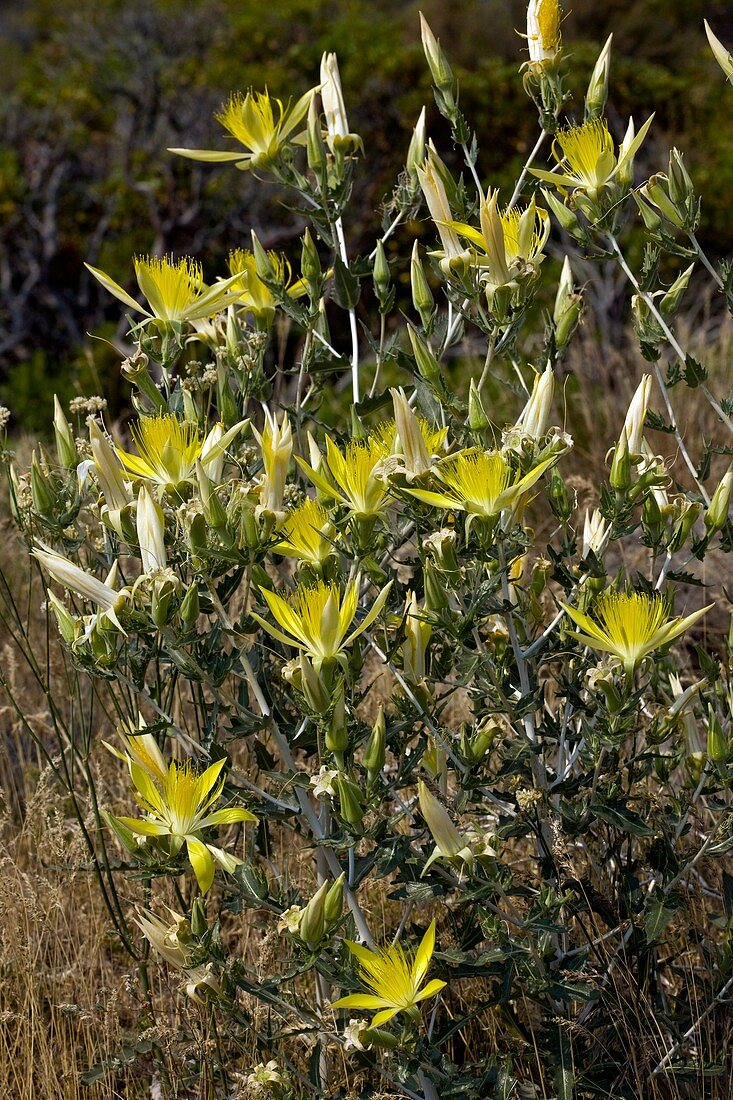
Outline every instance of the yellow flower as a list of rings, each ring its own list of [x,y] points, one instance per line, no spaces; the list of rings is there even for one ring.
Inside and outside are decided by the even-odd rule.
[[[170,414],[141,418],[130,430],[138,451],[137,456],[117,448],[117,455],[124,468],[134,476],[155,483],[161,493],[179,491],[183,485],[195,482],[196,462],[200,462],[205,469],[217,461],[244,425],[243,421],[222,434],[219,425],[215,426],[206,438],[202,439],[197,426]]]
[[[172,922],[168,922],[147,909],[138,908],[136,922],[146,938],[158,954],[170,965],[184,974],[186,994],[196,1001],[201,1001],[200,992],[207,991],[217,996],[222,992],[220,984],[210,967],[204,964],[193,967],[189,966],[190,948],[193,947],[189,919],[167,906]]]
[[[624,179],[630,175],[634,157],[645,137],[654,118],[652,114],[636,135],[631,120],[617,155],[614,150],[614,144],[605,119],[597,118],[578,126],[558,131],[553,146],[553,152],[559,168],[550,172],[538,169],[530,169],[535,176],[556,186],[561,192],[571,189],[583,192],[592,200],[597,200],[619,175]]]
[[[670,643],[682,634],[711,608],[712,604],[685,617],[670,618],[668,601],[662,595],[631,592],[606,592],[599,597],[595,605],[593,618],[565,604],[560,605],[582,632],[570,632],[571,636],[590,647],[616,656],[623,664],[628,676],[646,656]]]
[[[391,586],[391,581],[379,594],[362,622],[348,634],[357,610],[361,579],[358,575],[348,584],[342,599],[337,583],[326,584],[321,581],[314,586],[299,586],[288,601],[268,589],[261,590],[271,613],[281,629],[274,626],[261,616],[253,612],[253,616],[268,633],[288,646],[294,646],[306,653],[312,660],[318,672],[325,663],[344,662],[344,651],[365,630],[373,623],[382,610]]]
[[[229,252],[228,265],[231,274],[237,278],[232,287],[238,292],[238,304],[267,326],[272,325],[278,300],[258,274],[255,254],[250,250],[236,249]],[[274,251],[267,251],[267,255],[274,272],[274,281],[284,285],[286,294],[293,298],[301,297],[306,293],[307,285],[304,279],[292,280],[291,266],[283,255]]]
[[[434,474],[442,484],[440,490],[407,489],[409,493],[421,500],[438,508],[457,509],[466,512],[470,518],[478,516],[487,518],[497,516],[506,509],[513,509],[527,490],[537,482],[547,468],[555,462],[557,455],[548,457],[524,475],[510,465],[499,451],[484,452],[477,449],[470,449],[447,458],[434,467]]]
[[[527,11],[527,39],[531,66],[541,69],[546,67],[556,59],[561,47],[561,38],[560,29],[561,15],[558,0],[530,0]]]
[[[496,289],[535,272],[544,258],[542,251],[550,232],[550,220],[546,210],[536,208],[534,198],[524,211],[516,207],[500,213],[498,206],[498,190],[493,190],[482,200],[480,208],[480,231],[465,223],[449,222],[449,227],[467,240],[473,246],[470,263],[481,272],[481,281],[490,293]]]
[[[290,136],[306,115],[315,90],[311,89],[292,106],[283,107],[281,100],[271,98],[267,90],[263,93],[248,91],[246,95],[235,93],[215,116],[230,136],[242,145],[246,151],[236,151],[232,152],[173,148],[167,151],[195,160],[212,163],[219,162],[234,162],[236,167],[242,170],[266,168],[276,160],[285,146],[290,142],[300,143],[303,134]]]
[[[138,285],[149,306],[149,310],[142,306],[104,272],[89,265],[84,264],[94,277],[112,294],[134,311],[141,313],[150,320],[157,319],[166,324],[190,322],[215,315],[220,312],[231,302],[236,300],[236,295],[229,290],[237,277],[221,281],[210,287],[203,282],[202,268],[200,264],[188,258],[175,262],[172,257],[137,257],[133,260]]]
[[[283,412],[280,425],[276,416],[264,405],[265,422],[261,433],[253,428],[253,432],[260,446],[264,472],[261,478],[259,487],[260,503],[255,511],[258,517],[263,513],[275,515],[279,520],[283,518],[283,499],[287,473],[292,453],[292,430],[287,412]]]
[[[137,728],[131,723],[127,723],[117,730],[117,735],[123,747],[123,752],[103,740],[102,742],[109,751],[127,764],[128,768],[135,762],[154,780],[164,783],[167,777],[168,767],[156,740],[153,734],[145,732],[146,726],[143,716],[139,714],[139,722]]]
[[[142,819],[108,816],[136,835],[155,838],[168,837],[170,854],[176,855],[185,843],[190,862],[202,893],[206,893],[212,885],[216,861],[228,872],[232,872],[241,860],[202,840],[202,830],[219,825],[257,820],[253,814],[241,807],[232,807],[211,811],[211,807],[220,798],[225,780],[220,774],[225,762],[222,758],[210,766],[202,773],[197,773],[188,762],[181,764],[170,762],[165,778],[156,780],[135,760],[130,761],[129,767],[135,789],[133,794],[146,816]]]
[[[296,558],[319,567],[333,552],[333,541],[336,531],[325,508],[317,502],[309,498],[288,515],[280,527],[282,539],[273,549],[275,553]]]
[[[355,516],[363,519],[379,515],[387,506],[389,502],[387,486],[379,477],[385,460],[389,454],[393,434],[389,442],[378,432],[374,432],[365,440],[355,440],[347,443],[343,456],[330,437],[326,437],[326,457],[324,463],[328,476],[312,467],[301,458],[296,459],[313,482],[327,497],[338,501],[352,511]]]
[[[371,950],[351,941],[345,941],[350,951],[360,962],[360,980],[372,990],[373,994],[355,994],[340,998],[332,1003],[332,1008],[380,1009],[371,1020],[370,1028],[377,1027],[387,1022],[399,1013],[406,1011],[413,1017],[417,1015],[417,1003],[438,994],[447,984],[435,978],[420,988],[429,966],[435,946],[435,923],[433,919],[414,956],[406,954],[400,946],[392,945],[382,949]]]

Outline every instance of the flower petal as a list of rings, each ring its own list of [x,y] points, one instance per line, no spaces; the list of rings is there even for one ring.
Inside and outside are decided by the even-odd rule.
[[[186,843],[188,856],[202,894],[206,894],[213,883],[215,868],[214,860],[206,845],[201,841],[192,836],[186,836]]]

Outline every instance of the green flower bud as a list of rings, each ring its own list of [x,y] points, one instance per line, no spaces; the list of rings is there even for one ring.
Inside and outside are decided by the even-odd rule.
[[[195,898],[191,909],[190,926],[192,934],[198,937],[202,936],[206,933],[208,926],[204,897]]]
[[[373,269],[373,279],[375,291],[380,307],[380,311],[384,312],[385,308],[389,302],[391,281],[390,267],[386,255],[382,241],[378,240],[376,248],[376,252]]]
[[[42,515],[52,514],[57,504],[57,500],[50,477],[43,473],[36,454],[34,451],[31,463],[31,491],[34,508],[36,512]]]
[[[595,64],[585,97],[585,117],[586,121],[602,117],[607,103],[612,40],[614,36],[610,34]]]
[[[309,229],[307,227],[302,239],[301,260],[301,270],[304,278],[306,279],[311,297],[318,297],[320,292],[322,271],[319,255]]]
[[[672,285],[662,298],[660,302],[660,311],[665,318],[673,316],[679,307],[682,298],[688,286],[690,278],[694,269],[695,265],[691,264],[685,271],[680,274]]]
[[[333,781],[339,795],[340,811],[341,817],[350,825],[359,827],[363,821],[362,794],[358,786],[344,775],[340,775]]]
[[[59,465],[68,470],[75,468],[78,463],[78,456],[73,433],[70,425],[66,419],[59,401],[56,395],[54,395],[54,418],[53,422],[56,452]]]
[[[632,483],[632,468],[625,426],[618,443],[615,448],[609,480],[613,488],[620,492],[628,491]]]
[[[200,607],[198,587],[197,583],[193,582],[188,588],[179,609],[179,616],[185,628],[190,630],[194,628],[199,617],[200,611]]]
[[[470,380],[468,403],[468,413],[467,422],[471,431],[476,432],[480,432],[485,430],[491,426],[488,416],[483,406],[481,398],[473,379]]]
[[[704,517],[704,523],[709,536],[723,529],[727,521],[731,496],[731,491],[733,487],[733,462],[724,475],[714,493]]]
[[[439,386],[442,382],[442,373],[440,365],[427,344],[412,326],[408,324],[408,331],[418,372],[426,382],[434,387]]]
[[[386,756],[386,724],[383,707],[380,703],[377,717],[366,745],[364,755],[364,765],[367,770],[368,782],[371,786],[383,770]]]
[[[324,882],[305,907],[299,926],[298,934],[303,943],[312,951],[316,950],[324,938],[326,925],[324,911],[326,896],[328,889],[328,883]]]
[[[413,305],[420,317],[423,328],[427,330],[431,323],[435,306],[433,297],[420,256],[418,242],[415,240],[411,256],[410,271],[412,298]]]
[[[343,871],[329,889],[325,899],[324,908],[324,916],[327,929],[337,923],[341,918],[343,910],[343,900],[345,881],[345,874]]]
[[[707,738],[707,755],[714,764],[724,764],[728,763],[730,756],[729,740],[724,733],[714,712],[709,707]]]
[[[555,466],[553,467],[550,474],[550,479],[549,496],[553,513],[561,522],[567,523],[573,513],[573,505],[566,485],[561,475]]]

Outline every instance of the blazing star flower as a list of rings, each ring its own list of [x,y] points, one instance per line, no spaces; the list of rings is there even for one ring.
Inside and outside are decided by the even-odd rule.
[[[185,987],[187,995],[197,1002],[201,1001],[200,992],[207,990],[216,995],[221,994],[221,986],[210,968],[205,965],[189,967],[191,933],[188,919],[167,906],[172,922],[167,922],[156,914],[144,908],[138,908],[136,922],[146,938],[157,953],[170,965],[184,974],[186,983]]]
[[[264,472],[260,482],[260,502],[256,510],[257,516],[266,513],[272,514],[280,520],[284,519],[283,501],[287,472],[292,453],[292,430],[287,413],[284,411],[279,425],[276,416],[264,405],[265,422],[261,433],[253,428],[253,432],[260,446]]]
[[[317,567],[321,566],[333,552],[333,541],[336,531],[325,508],[315,500],[307,498],[302,504],[287,515],[280,527],[281,541],[272,549],[275,553],[296,558]]]
[[[568,189],[586,194],[590,200],[597,201],[619,175],[622,179],[630,174],[633,159],[645,138],[653,119],[653,114],[636,135],[631,119],[617,156],[614,151],[614,144],[605,119],[597,118],[578,126],[558,131],[553,146],[553,153],[558,163],[557,169],[553,171],[530,169],[536,177],[555,186],[564,194]]]
[[[188,762],[182,764],[170,763],[164,780],[155,781],[147,771],[132,759],[129,766],[135,790],[133,794],[146,816],[142,819],[108,816],[137,836],[168,839],[171,854],[177,854],[184,844],[202,894],[206,894],[213,882],[216,861],[230,874],[241,860],[202,840],[201,831],[214,826],[257,820],[253,814],[241,807],[228,807],[211,811],[211,807],[220,798],[225,781],[220,775],[225,762],[222,758],[210,766],[202,773],[197,773]]]
[[[593,609],[593,618],[565,604],[560,605],[575,624],[581,628],[581,632],[570,632],[572,637],[591,648],[612,654],[620,660],[628,676],[646,656],[667,645],[686,631],[714,605],[709,605],[685,617],[670,618],[668,600],[661,595],[632,592],[605,592],[599,597]]]
[[[232,287],[238,292],[238,304],[269,328],[274,319],[277,301],[275,296],[258,274],[256,259],[253,252],[245,249],[235,249],[229,253],[228,266],[232,275],[237,277]],[[269,250],[266,254],[274,271],[274,281],[283,284],[286,294],[293,299],[301,297],[306,293],[307,285],[305,279],[293,280],[291,266],[282,254]]]
[[[541,70],[551,65],[556,59],[561,49],[561,38],[560,29],[561,15],[558,0],[530,0],[527,11],[527,39],[531,68]]]
[[[163,784],[167,778],[168,766],[153,734],[145,732],[146,726],[143,716],[139,714],[137,728],[131,723],[125,725],[117,730],[117,735],[123,747],[121,751],[103,740],[102,744],[117,757],[125,762],[129,768],[134,761],[153,779]]]
[[[327,454],[323,464],[329,476],[313,468],[301,458],[296,458],[299,464],[317,487],[330,498],[338,501],[346,507],[360,520],[378,516],[388,506],[389,500],[387,487],[379,476],[391,445],[376,431],[364,440],[353,440],[346,444],[343,456],[330,437],[326,437]]]
[[[264,93],[249,91],[245,94],[235,93],[215,116],[228,134],[243,146],[245,151],[222,151],[173,148],[167,150],[193,160],[212,163],[233,161],[238,169],[247,170],[266,168],[275,162],[287,144],[301,142],[303,134],[292,135],[294,131],[307,115],[314,89],[310,89],[291,107],[289,102],[285,108],[281,101],[270,96],[266,89]]]
[[[238,276],[221,281],[210,287],[204,283],[201,265],[187,257],[175,262],[172,257],[137,257],[133,260],[138,285],[150,308],[143,307],[109,276],[100,270],[85,264],[93,276],[112,294],[131,309],[142,314],[149,320],[157,319],[167,324],[182,323],[210,317],[220,312],[238,297],[230,289]]]
[[[462,249],[457,234],[452,227],[452,217],[443,176],[447,170],[430,142],[427,157],[422,165],[417,166],[416,170],[418,178],[429,212],[441,239],[442,251],[434,254],[440,257],[440,266],[448,276],[454,266],[460,269],[470,258],[469,251]]]
[[[359,635],[375,621],[385,604],[392,582],[388,583],[378,595],[363,621],[348,634],[357,611],[361,579],[359,575],[348,584],[342,599],[338,584],[319,581],[315,586],[298,586],[288,602],[276,593],[263,588],[261,592],[278,627],[274,626],[261,616],[253,612],[253,616],[270,635],[287,645],[296,647],[311,658],[317,671],[324,665],[334,662],[345,663],[345,651]]]
[[[129,589],[117,590],[119,567],[115,562],[104,583],[62,556],[48,549],[35,547],[31,552],[53,579],[78,595],[95,603],[100,608],[99,617],[109,619],[121,632],[125,633],[118,619],[118,614],[129,597]]]
[[[130,430],[138,451],[136,456],[117,447],[117,455],[123,467],[132,475],[155,484],[160,494],[180,492],[185,485],[194,483],[196,479],[196,461],[200,461],[205,470],[216,464],[246,422],[241,422],[222,434],[219,425],[215,426],[206,438],[202,439],[197,426],[169,413],[160,416],[140,418]]]
[[[556,461],[556,456],[550,456],[524,475],[513,468],[499,451],[484,452],[477,449],[470,449],[449,457],[435,466],[434,473],[442,488],[435,490],[408,488],[408,492],[419,499],[438,508],[457,509],[467,513],[469,525],[474,517],[492,518],[500,515],[502,511],[514,508],[525,493],[535,484],[550,465]]]
[[[389,1021],[397,1014],[405,1011],[415,1018],[418,1014],[417,1003],[438,994],[447,985],[443,980],[433,979],[421,989],[421,984],[427,972],[435,947],[435,922],[433,919],[414,956],[407,955],[399,945],[392,945],[382,949],[371,950],[353,942],[345,940],[347,947],[360,963],[360,979],[374,992],[370,994],[355,994],[340,998],[332,1003],[332,1008],[380,1009],[371,1020],[370,1028],[377,1027]]]
[[[480,203],[480,231],[465,223],[449,222],[449,227],[467,240],[472,247],[470,263],[479,270],[482,283],[491,298],[497,289],[536,272],[544,258],[542,251],[550,232],[550,220],[546,210],[536,208],[533,198],[528,207],[523,211],[516,207],[500,213],[498,206],[498,190],[493,190]]]

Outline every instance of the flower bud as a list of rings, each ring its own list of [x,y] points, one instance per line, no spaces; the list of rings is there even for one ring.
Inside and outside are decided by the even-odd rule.
[[[608,89],[611,58],[611,51],[613,35],[610,34],[595,64],[589,83],[585,98],[585,117],[586,121],[599,118],[603,115],[608,97]]]
[[[515,425],[522,428],[524,434],[528,436],[535,442],[539,442],[545,434],[549,420],[554,391],[554,374],[551,364],[548,364],[543,373],[536,373],[531,394]]]
[[[567,523],[573,512],[573,505],[565,482],[557,468],[553,467],[550,473],[549,497],[553,513],[562,523]]]
[[[434,84],[443,97],[445,110],[450,111],[455,109],[454,91],[454,79],[452,71],[440,46],[424,16],[420,12],[420,17],[422,44]]]
[[[645,375],[640,382],[629,405],[625,419],[624,428],[628,450],[631,456],[641,456],[643,449],[643,429],[650,397],[652,381],[651,375]]]
[[[165,525],[163,512],[159,504],[153,500],[145,486],[141,486],[138,497],[136,516],[136,527],[143,573],[150,573],[167,568],[167,557],[165,547]]]
[[[328,725],[325,732],[325,742],[327,749],[335,755],[337,760],[341,760],[349,745],[349,738],[345,705],[345,688],[344,681],[341,676],[332,689],[332,695],[333,703]]]
[[[574,290],[572,272],[569,259],[566,255],[564,262],[553,311],[554,339],[557,354],[564,352],[581,319],[583,307],[582,295]]]
[[[391,279],[389,263],[387,259],[382,241],[378,240],[376,248],[376,252],[373,269],[373,278],[375,293],[380,305],[380,310],[383,310],[388,301],[391,283]]]
[[[659,307],[662,314],[665,318],[673,316],[678,309],[682,298],[688,286],[690,278],[694,270],[695,265],[691,264],[685,271],[680,274],[672,285],[666,292],[661,299]]]
[[[716,60],[729,81],[733,84],[733,57],[724,46],[722,42],[715,36],[707,21],[704,21],[705,29],[709,43]]]
[[[321,265],[318,252],[309,229],[307,227],[302,238],[301,261],[301,269],[303,276],[306,280],[311,297],[317,297],[320,292],[321,280]]]
[[[318,109],[316,103],[316,97],[312,96],[310,101],[307,119],[306,138],[306,154],[308,166],[320,182],[324,179],[327,165],[327,156]]]
[[[434,300],[419,253],[419,247],[417,239],[414,243],[411,256],[410,271],[412,298],[413,305],[420,317],[423,328],[427,330],[431,324],[435,305]]]
[[[484,431],[490,427],[491,423],[483,405],[480,394],[473,378],[472,378],[469,385],[468,408],[467,424],[471,431],[475,433]]]
[[[731,491],[733,487],[733,462],[724,475],[716,489],[704,517],[704,523],[707,531],[710,536],[723,529],[727,521],[731,496]]]
[[[67,645],[73,645],[77,638],[79,632],[77,629],[77,620],[49,589],[47,596],[47,602],[55,617],[59,631]]]
[[[355,783],[342,774],[333,781],[338,791],[341,818],[349,824],[356,827],[360,826],[363,819],[362,796],[360,789]]]
[[[613,488],[621,492],[628,490],[632,482],[632,466],[630,457],[627,433],[624,426],[618,443],[614,449],[614,452],[609,480]]]
[[[442,373],[440,365],[427,344],[419,335],[412,325],[408,324],[408,332],[418,372],[426,382],[434,387],[439,386],[442,382]]]
[[[35,450],[31,462],[31,472],[30,479],[32,500],[35,511],[41,515],[49,515],[55,510],[57,500],[50,477],[44,473],[39,463]]]
[[[386,755],[386,724],[383,707],[380,703],[377,716],[365,748],[363,761],[367,771],[368,782],[371,786],[383,771]]]
[[[58,397],[54,394],[54,418],[53,422],[56,452],[59,465],[68,470],[75,468],[78,462],[78,456],[74,436],[70,425],[66,419]]]
[[[698,502],[693,502],[683,499],[681,503],[680,515],[675,525],[668,544],[668,552],[677,553],[684,545],[702,509],[702,505]]]
[[[418,166],[422,165],[425,158],[426,130],[426,108],[423,106],[411,138],[406,159],[406,169],[411,179],[412,191],[414,195],[419,187],[417,172]]]
[[[190,926],[192,934],[197,937],[203,936],[206,932],[208,927],[204,898],[196,896],[191,909]]]
[[[607,543],[610,532],[608,526],[599,509],[595,509],[592,513],[588,509],[585,515],[581,557],[585,558],[592,551],[597,557],[601,557]]]
[[[188,630],[194,629],[198,620],[200,613],[200,606],[198,589],[198,585],[194,580],[188,588],[179,609],[179,615],[184,627]]]
[[[562,229],[575,239],[582,242],[586,236],[579,220],[573,211],[569,209],[553,191],[541,188],[542,194],[547,205],[555,216]]]
[[[341,918],[343,910],[343,899],[346,873],[342,872],[334,882],[326,894],[324,905],[324,916],[327,929],[337,923]]]
[[[323,939],[325,932],[325,921],[324,908],[326,896],[328,889],[328,883],[324,882],[307,904],[301,918],[298,931],[298,935],[302,941],[311,951],[315,951]]]

